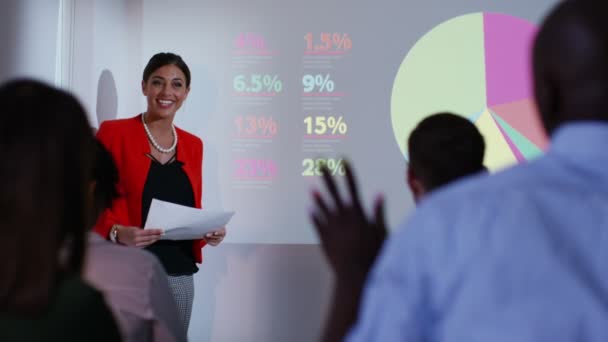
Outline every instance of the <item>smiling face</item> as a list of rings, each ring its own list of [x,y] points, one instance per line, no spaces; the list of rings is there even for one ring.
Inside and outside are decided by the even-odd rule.
[[[147,80],[142,81],[142,92],[147,98],[147,117],[157,119],[165,119],[169,118],[172,120],[175,114],[187,97],[190,89],[186,84],[186,78],[184,74],[176,65],[169,64],[159,68],[153,72]]]

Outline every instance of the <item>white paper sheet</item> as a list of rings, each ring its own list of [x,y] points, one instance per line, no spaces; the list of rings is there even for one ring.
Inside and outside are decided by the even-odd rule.
[[[163,229],[164,233],[161,239],[166,240],[182,240],[201,239],[207,234],[227,225],[235,212],[217,211],[211,211],[188,207],[155,199],[153,199],[150,208],[144,229],[157,228]]]

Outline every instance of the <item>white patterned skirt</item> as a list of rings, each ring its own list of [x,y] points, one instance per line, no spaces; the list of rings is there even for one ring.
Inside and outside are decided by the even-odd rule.
[[[168,278],[171,291],[177,305],[179,316],[186,333],[187,334],[192,311],[194,295],[194,285],[193,276],[191,275],[173,276],[169,275]]]

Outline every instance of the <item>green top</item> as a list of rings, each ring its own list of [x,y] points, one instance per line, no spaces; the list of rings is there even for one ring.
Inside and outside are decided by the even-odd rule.
[[[63,280],[59,287],[55,298],[46,312],[37,317],[21,316],[0,312],[0,341],[5,342],[20,341],[101,341],[107,342],[114,341],[121,341],[121,339],[117,325],[101,293],[91,287],[78,277],[70,276]]]

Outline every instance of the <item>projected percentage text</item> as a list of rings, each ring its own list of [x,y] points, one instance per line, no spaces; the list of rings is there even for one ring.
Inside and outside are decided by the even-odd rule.
[[[344,33],[330,33],[326,32],[320,33],[320,43],[317,41],[315,41],[315,36],[310,32],[304,36],[306,43],[306,52],[327,52],[331,51],[340,52],[346,52],[352,49],[352,41],[348,34]]]
[[[330,93],[334,91],[335,85],[334,81],[331,78],[329,74],[322,75],[322,74],[313,75],[307,74],[302,77],[303,90],[305,93],[309,93],[315,91],[315,90],[321,93],[326,92]]]
[[[342,176],[345,174],[345,170],[342,159],[335,159],[331,158],[327,159],[309,159],[311,158],[302,160],[302,166],[304,167],[304,171],[302,172],[302,176],[321,176],[321,168],[325,165],[329,170],[332,175],[337,175]]]
[[[248,76],[241,74],[234,77],[233,84],[234,91],[238,93],[260,93],[264,92],[273,93],[280,93],[283,88],[282,81],[278,77],[278,75],[260,74],[252,74]]]
[[[264,37],[256,33],[250,32],[246,32],[244,33],[240,33],[234,40],[234,48],[244,50],[262,50],[266,49],[266,43]]]
[[[278,174],[278,168],[276,164],[273,160],[259,159],[238,159],[234,161],[234,170],[233,174],[234,178],[239,179],[264,180],[273,180]]]
[[[275,120],[271,117],[259,117],[251,115],[249,116],[238,116],[234,121],[236,128],[238,136],[250,136],[269,137],[273,137],[277,134],[278,126]]]
[[[344,135],[348,132],[348,127],[342,115],[338,117],[332,116],[327,117],[325,116],[319,116],[315,117],[308,116],[304,120],[306,127],[306,134],[311,135],[311,134],[322,135],[328,134],[337,135]]]

